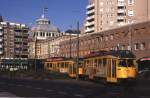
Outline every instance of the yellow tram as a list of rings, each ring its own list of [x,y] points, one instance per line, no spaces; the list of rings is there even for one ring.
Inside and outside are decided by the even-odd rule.
[[[102,79],[106,81],[107,82],[116,83],[120,81],[120,80],[124,80],[133,79],[133,81],[136,77],[136,72],[137,74],[135,63],[135,57],[130,51],[124,50],[119,50],[117,51],[102,51],[93,53],[86,57],[85,56],[84,63],[84,67],[83,67],[85,71],[84,75],[90,79]]]
[[[106,82],[117,83],[123,80],[135,80],[136,78],[137,70],[135,64],[135,57],[132,53],[131,51],[125,50],[119,50],[117,51],[104,51],[94,52],[85,57],[81,60],[79,60],[79,65],[77,65],[76,59],[70,58],[65,58],[59,57],[47,59],[44,66],[45,70],[54,72],[65,73],[69,75],[70,77],[75,78],[78,76],[80,78],[87,78],[93,80],[98,79],[106,81]]]
[[[83,74],[82,65],[82,60],[79,61],[79,65],[77,67],[76,64],[76,59],[71,58],[57,57],[53,57],[48,59],[47,59],[44,65],[44,69],[47,71],[56,72],[67,74],[68,74],[68,76],[72,77],[70,78],[75,78],[77,74],[78,75],[82,75]]]

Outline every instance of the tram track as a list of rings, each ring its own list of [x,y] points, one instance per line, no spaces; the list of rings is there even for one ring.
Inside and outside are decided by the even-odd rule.
[[[150,98],[149,87],[150,89],[150,84],[147,84],[147,86],[142,87],[143,83],[145,83],[145,79],[144,81],[140,80],[136,85],[117,85],[107,84],[96,82],[93,83],[88,81],[72,80],[50,80],[46,81],[42,80],[27,80],[5,79],[1,79],[0,85],[1,89],[3,88],[4,90],[8,92],[13,93],[18,96],[26,96],[25,93],[28,96],[39,96],[38,93],[46,97],[53,96],[52,98],[59,98],[63,96],[65,96],[64,98],[70,98],[70,96],[73,98],[78,98],[82,97],[87,98]],[[146,81],[148,83],[149,81],[150,80]],[[38,85],[41,84],[43,85]],[[24,93],[22,92],[25,91]],[[35,93],[35,94],[32,94],[33,93]],[[19,92],[21,93],[18,93]]]

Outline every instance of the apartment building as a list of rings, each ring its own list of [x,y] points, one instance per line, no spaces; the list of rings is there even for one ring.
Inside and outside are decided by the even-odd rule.
[[[99,32],[105,30],[111,29],[112,28],[116,28],[120,26],[127,25],[127,24],[139,22],[146,21],[149,19],[150,10],[149,9],[150,1],[146,0],[89,0],[89,3],[87,7],[86,6],[87,11],[86,14],[87,15],[84,26],[85,26],[85,30],[84,33],[88,33]]]
[[[1,21],[0,24],[0,58],[28,58],[28,32],[29,28],[24,24],[13,23],[9,22]]]

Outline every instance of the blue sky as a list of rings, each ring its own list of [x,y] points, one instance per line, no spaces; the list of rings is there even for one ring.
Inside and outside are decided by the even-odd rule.
[[[52,24],[58,27],[62,31],[67,30],[65,29],[69,29],[71,25],[74,29],[76,26],[77,21],[80,21],[80,24],[82,24],[85,17],[86,9],[86,7],[88,0],[0,0],[0,13],[3,17],[5,21],[15,22],[20,23],[24,23],[30,26],[34,24],[35,24],[35,20],[40,17],[43,11],[43,8],[46,7],[48,8],[48,11],[46,15],[50,20]]]

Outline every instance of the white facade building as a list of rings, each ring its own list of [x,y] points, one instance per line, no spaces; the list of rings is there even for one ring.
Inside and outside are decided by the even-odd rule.
[[[59,36],[60,34],[60,32],[58,28],[54,26],[49,22],[51,21],[46,18],[44,17],[46,16],[42,15],[41,18],[37,19],[36,21],[36,25],[31,28],[31,32],[34,39],[35,38],[38,40],[42,40],[50,38]]]

